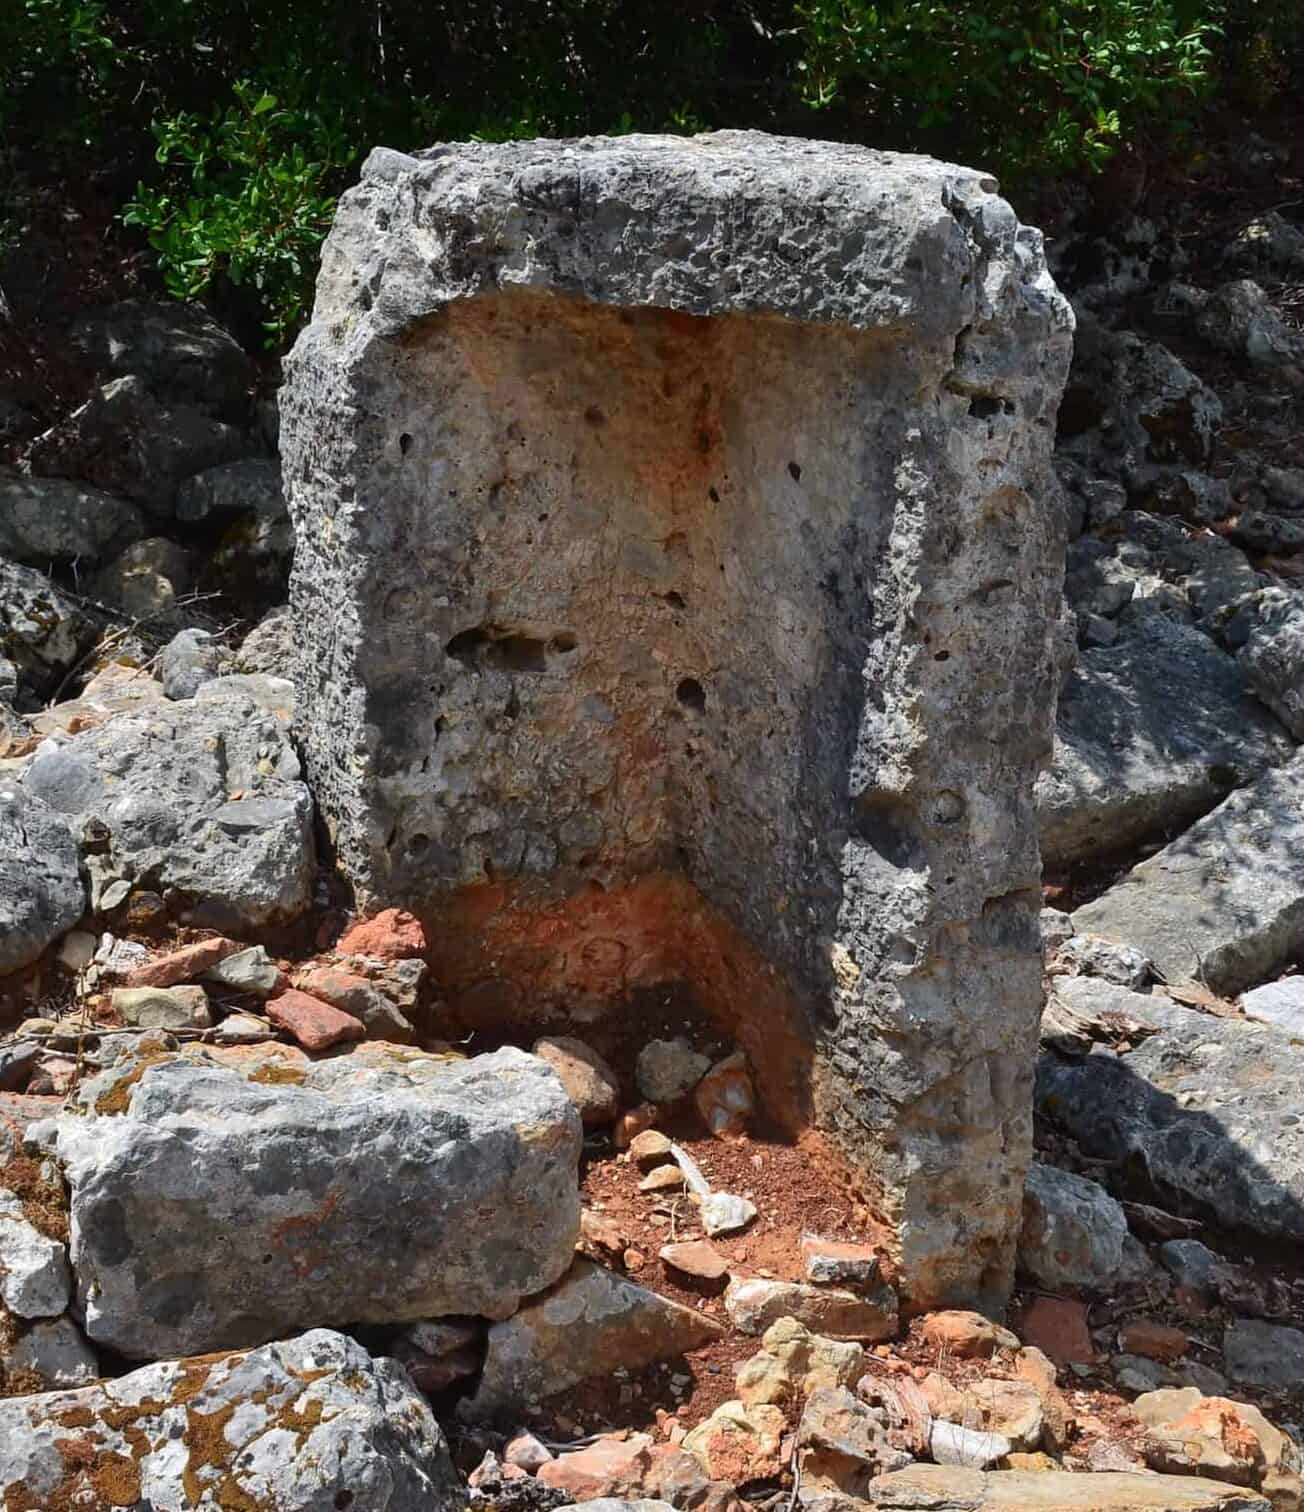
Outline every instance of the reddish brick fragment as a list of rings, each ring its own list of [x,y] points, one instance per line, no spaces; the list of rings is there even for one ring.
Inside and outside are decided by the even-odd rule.
[[[366,1028],[357,1018],[297,989],[291,988],[265,1006],[270,1021],[290,1033],[305,1050],[322,1050],[345,1041],[363,1039]]]
[[[150,961],[132,971],[124,982],[127,987],[165,987],[197,981],[201,975],[226,958],[247,948],[245,944],[222,937],[215,937],[186,946]]]
[[[355,924],[339,939],[335,948],[338,953],[372,956],[392,960],[423,956],[426,950],[426,940],[422,925],[413,915],[403,910],[390,908],[372,918]]]

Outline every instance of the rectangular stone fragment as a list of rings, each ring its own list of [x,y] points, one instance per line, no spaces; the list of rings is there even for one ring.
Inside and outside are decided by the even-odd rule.
[[[403,1322],[452,1314],[504,1318],[570,1266],[578,1229],[579,1118],[554,1073],[535,1058],[510,1048],[468,1061],[376,1044],[354,1055],[313,1062],[222,1051],[226,1065],[205,1053],[127,1058],[78,1089],[79,1109],[41,1125],[40,1138],[60,1162],[71,1202],[71,1261],[88,1337],[131,1358],[159,1358],[258,1343],[308,1326]]]
[[[1169,981],[1198,980],[1217,992],[1232,994],[1263,981],[1304,948],[1304,754],[1235,793],[1157,854],[1137,865],[1096,900],[1075,911],[1074,923],[1082,931],[1141,948]]]
[[[815,1123],[849,1156],[912,1303],[1000,1306],[1009,1292],[1031,1134],[1030,1091],[1040,986],[1039,865],[1031,786],[1049,750],[1064,527],[1047,465],[1073,319],[1048,274],[1041,244],[977,170],[842,145],[728,131],[700,136],[444,145],[413,157],[377,150],[341,204],[324,252],[314,316],[287,363],[280,442],[297,541],[294,572],[299,732],[321,810],[364,907],[404,905],[425,918],[429,962],[454,1019],[491,1031],[574,1012],[622,1011],[640,990],[676,983],[733,1033],[768,1111],[795,1131]]]
[[[267,1003],[265,1010],[270,1020],[279,1027],[286,1030],[308,1051],[322,1050],[343,1042],[362,1039],[366,1034],[365,1026],[358,1018],[296,988],[287,988],[280,996]]]

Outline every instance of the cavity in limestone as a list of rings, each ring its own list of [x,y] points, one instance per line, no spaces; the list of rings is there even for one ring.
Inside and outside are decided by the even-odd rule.
[[[345,867],[364,895],[433,910],[437,969],[453,1015],[479,1024],[610,1008],[656,983],[683,982],[748,1048],[771,1106],[792,1122],[815,1121],[849,1154],[886,1229],[909,1303],[998,1304],[1009,1287],[1030,1141],[1030,1090],[1040,987],[1034,775],[1049,751],[1062,545],[1048,462],[1072,319],[1046,271],[1040,242],[977,172],[918,158],[743,132],[682,139],[652,137],[440,147],[413,158],[378,150],[341,206],[324,257],[314,319],[294,350],[282,403],[285,474],[298,537],[293,594],[300,641],[299,725],[317,795]]]

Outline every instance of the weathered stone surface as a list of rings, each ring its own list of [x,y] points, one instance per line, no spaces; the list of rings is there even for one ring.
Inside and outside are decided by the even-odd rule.
[[[31,728],[40,736],[70,737],[96,727],[123,713],[141,712],[144,705],[161,703],[165,697],[162,684],[142,669],[119,662],[111,662],[100,670],[86,685],[78,697],[62,701],[31,716]]]
[[[1297,740],[1304,740],[1304,613],[1293,594],[1284,601],[1269,599],[1255,619],[1246,641],[1236,655],[1252,690]]]
[[[736,1368],[736,1388],[739,1399],[746,1405],[762,1402],[778,1405],[803,1398],[821,1387],[853,1387],[864,1369],[865,1348],[853,1341],[840,1341],[814,1334],[794,1318],[785,1317],[770,1325],[762,1339],[762,1349]]]
[[[946,1310],[928,1316],[924,1321],[922,1333],[924,1340],[948,1355],[960,1358],[989,1358],[999,1349],[1017,1349],[1020,1343],[1016,1334],[977,1313],[964,1310]]]
[[[235,419],[243,419],[249,408],[256,373],[254,364],[235,339],[200,305],[164,300],[129,299],[81,315],[70,330],[70,341],[102,372],[115,376],[138,374],[160,398],[183,400]]]
[[[335,1045],[365,1038],[366,1026],[357,1017],[303,991],[290,987],[266,1005],[266,1011],[271,1022],[290,1033],[306,1050],[321,1051]]]
[[[101,1375],[97,1358],[74,1322],[67,1316],[31,1321],[11,1347],[0,1358],[0,1379],[5,1373],[36,1376],[45,1390],[88,1385]]]
[[[1234,794],[1161,851],[1135,867],[1097,899],[1074,912],[1078,928],[1144,949],[1171,982],[1196,977],[1218,992],[1232,993],[1266,978],[1304,947],[1304,756],[1299,756]]]
[[[191,553],[167,537],[152,536],[136,542],[97,574],[90,584],[93,594],[133,619],[144,619],[169,612],[194,583],[195,563]]]
[[[55,748],[42,748],[26,772],[23,786],[54,808],[83,836],[98,825],[108,828],[108,843],[85,848],[95,899],[115,879],[159,891],[180,916],[220,928],[248,929],[297,916],[309,903],[314,862],[312,802],[284,726],[236,690],[224,696],[128,712]]]
[[[1232,1380],[1243,1384],[1293,1392],[1304,1386],[1304,1331],[1255,1319],[1238,1318],[1231,1321],[1224,1332],[1223,1347],[1227,1373]]]
[[[316,1329],[298,1338],[241,1354],[152,1364],[125,1376],[79,1390],[0,1401],[0,1496],[11,1507],[191,1507],[211,1512],[239,1507],[301,1512],[347,1506],[351,1512],[454,1512],[466,1499],[435,1418],[398,1365],[388,1359],[373,1360],[360,1345],[340,1334]]]
[[[973,1429],[935,1418],[932,1424],[929,1445],[933,1461],[942,1466],[963,1466],[981,1470],[993,1466],[1005,1458],[1014,1447],[1008,1439],[993,1432]]]
[[[1132,1403],[1132,1412],[1147,1429],[1147,1461],[1154,1469],[1180,1474],[1193,1474],[1244,1486],[1260,1486],[1265,1474],[1282,1468],[1288,1440],[1254,1406],[1220,1397],[1207,1397],[1194,1388],[1148,1392]]]
[[[203,973],[205,981],[263,998],[276,995],[286,986],[284,973],[262,945],[236,951],[215,963]]]
[[[746,1406],[739,1400],[724,1402],[684,1437],[683,1448],[697,1459],[708,1476],[736,1484],[777,1475],[782,1467],[782,1442],[786,1427],[784,1416],[779,1408],[764,1404]]]
[[[470,1421],[483,1421],[518,1412],[522,1403],[555,1395],[589,1376],[609,1373],[617,1364],[630,1370],[675,1357],[721,1336],[723,1331],[717,1322],[655,1293],[589,1260],[578,1258],[567,1276],[545,1296],[531,1301],[514,1316],[490,1327],[484,1371],[474,1394],[458,1410]]]
[[[280,439],[297,547],[292,594],[300,630],[300,724],[315,787],[347,870],[364,894],[417,904],[493,875],[505,904],[438,942],[453,1003],[617,1001],[635,986],[687,979],[734,1021],[764,1100],[810,1104],[856,1161],[894,1231],[904,1286],[920,1301],[1002,1302],[1009,1288],[1029,1139],[1029,1066],[1039,1000],[1038,861],[1029,789],[1048,746],[1063,523],[1047,465],[1053,415],[1068,360],[1071,314],[1047,275],[1040,243],[976,171],[849,147],[723,132],[700,137],[443,146],[415,159],[379,150],[341,206],[325,252],[314,320],[288,360]],[[511,947],[513,910],[545,894],[558,916],[546,946]],[[738,933],[796,984],[795,1004],[758,961],[750,984],[716,965]],[[572,935],[567,899],[589,909],[592,880],[605,887],[603,936]],[[639,927],[642,886],[683,901],[675,926]],[[828,1028],[816,1046],[799,1000]]]
[[[912,1455],[890,1442],[884,1416],[844,1388],[820,1386],[808,1398],[797,1428],[797,1447],[804,1450],[801,1479],[813,1489],[821,1486],[861,1498],[871,1477],[901,1468],[911,1463]]]
[[[1071,1288],[1103,1289],[1111,1286],[1117,1279],[1127,1225],[1121,1206],[1097,1182],[1035,1161],[1030,1165],[1024,1193],[1024,1221],[1018,1253],[1018,1266],[1039,1284],[1052,1290]]]
[[[218,675],[222,652],[221,645],[211,633],[200,629],[181,630],[160,652],[160,678],[166,697],[174,700],[193,697],[201,685],[212,680]]]
[[[553,1066],[586,1125],[604,1125],[613,1122],[620,1109],[619,1079],[601,1056],[582,1040],[567,1035],[542,1038],[534,1044],[533,1053]]]
[[[801,1252],[806,1280],[818,1285],[839,1285],[858,1290],[873,1284],[878,1277],[880,1258],[877,1250],[869,1245],[827,1239],[811,1234],[804,1234],[801,1241]]]
[[[1304,1082],[1304,1047],[1281,1030],[1244,1020],[1211,1016],[1183,1008],[1159,994],[1143,995],[1085,980],[1072,984],[1076,989],[1102,988],[1134,1018],[1160,1029],[1122,1056],[1099,1052],[1075,1059],[1045,1051],[1038,1066],[1038,1109],[1066,1129],[1089,1155],[1119,1161],[1152,1184],[1157,1197],[1181,1196],[1190,1210],[1215,1212],[1220,1222],[1295,1241],[1304,1236],[1304,1122],[1300,1118],[1300,1089]]]
[[[144,961],[130,970],[124,984],[129,987],[168,987],[181,983],[194,982],[223,960],[242,951],[245,947],[238,941],[216,936],[182,947],[150,960]]]
[[[52,691],[60,676],[69,671],[94,640],[98,630],[88,615],[41,572],[0,558],[0,658],[15,667],[20,681],[40,696]]]
[[[897,1329],[897,1295],[892,1288],[881,1281],[866,1295],[830,1288],[758,1278],[734,1279],[725,1295],[725,1307],[736,1329],[747,1334],[761,1334],[780,1318],[793,1317],[812,1331],[838,1338],[874,1340],[892,1337]]]
[[[84,567],[111,558],[145,533],[143,516],[136,505],[77,482],[0,473],[0,556],[25,565],[47,569],[52,563],[77,561]]]
[[[1293,745],[1285,731],[1249,696],[1236,661],[1196,628],[1153,616],[1137,626],[1118,645],[1084,651],[1059,699],[1054,761],[1037,781],[1037,802],[1043,854],[1048,861],[1062,862],[1121,848],[1209,811],[1230,791],[1291,756]],[[1086,922],[1080,911],[1074,915],[1078,929],[1104,933]]]
[[[239,673],[264,673],[286,678],[291,677],[295,642],[293,622],[288,606],[278,605],[263,616],[241,643],[234,658],[234,670]]]
[[[932,1465],[917,1465],[874,1479],[868,1488],[872,1504],[880,1512],[1005,1512],[1271,1512],[1267,1500],[1253,1492],[1194,1477],[1118,1472],[1085,1474],[1021,1471],[984,1471]]]
[[[179,520],[188,523],[215,522],[234,515],[249,514],[268,520],[284,518],[285,512],[279,464],[274,461],[261,459],[244,459],[201,471],[181,484],[177,494],[176,515]]]
[[[18,1199],[0,1187],[0,1303],[18,1318],[29,1319],[56,1317],[67,1308],[71,1295],[71,1280],[65,1246],[37,1230],[25,1217]]]
[[[671,1040],[652,1040],[641,1049],[636,1062],[635,1075],[639,1093],[651,1103],[658,1104],[674,1102],[690,1093],[711,1066],[710,1058],[695,1051],[686,1039],[678,1038]]]
[[[85,908],[85,892],[78,868],[77,845],[62,816],[24,789],[0,780],[0,977],[30,964],[52,943],[77,923]]]
[[[1288,975],[1275,982],[1271,982],[1241,994],[1241,1006],[1248,1017],[1304,1036],[1304,976]]]
[[[509,1048],[465,1062],[377,1046],[371,1063],[358,1056],[261,1070],[245,1061],[248,1076],[203,1058],[126,1059],[82,1087],[82,1114],[50,1121],[44,1135],[62,1162],[71,1193],[72,1261],[89,1337],[136,1359],[256,1343],[301,1326],[422,1319],[446,1313],[507,1317],[522,1298],[553,1282],[569,1264],[578,1226],[579,1120],[553,1074],[534,1058]]]
[[[212,1023],[205,991],[201,986],[180,986],[169,988],[126,988],[113,990],[111,1000],[113,1008],[124,1024],[154,1029],[205,1029]]]

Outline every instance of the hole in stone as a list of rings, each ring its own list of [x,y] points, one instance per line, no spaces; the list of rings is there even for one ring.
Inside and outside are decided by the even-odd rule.
[[[446,654],[468,667],[475,668],[482,666],[510,672],[542,673],[547,670],[546,652],[549,644],[544,639],[500,626],[491,625],[473,627],[454,636],[446,644]],[[574,649],[557,644],[569,635],[564,632],[552,639],[558,650]]]
[[[407,843],[407,851],[413,855],[422,855],[429,848],[430,838],[426,833],[418,832],[410,837]]]
[[[950,652],[945,650],[935,653],[933,658],[935,662],[946,662],[950,657]]]
[[[446,651],[449,656],[469,666],[476,666],[482,648],[488,643],[489,637],[481,627],[474,627],[453,636],[446,644]]]
[[[704,688],[698,680],[692,677],[681,680],[676,689],[676,697],[680,704],[697,712],[703,712],[706,706],[706,694]]]
[[[488,652],[488,659],[491,664],[508,671],[527,672],[541,672],[546,670],[545,646],[541,640],[522,635],[509,635],[492,643]]]
[[[353,1491],[342,1489],[335,1494],[334,1505],[336,1512],[344,1512],[353,1505],[355,1499]]]
[[[577,648],[578,641],[576,636],[569,632],[561,632],[554,636],[550,643],[550,650],[560,654],[569,654]]]
[[[913,866],[918,850],[917,843],[903,816],[900,801],[891,796],[878,793],[865,793],[854,801],[852,819],[853,831],[857,838],[872,849],[881,859],[897,869]]]
[[[402,455],[405,456],[409,453],[413,439],[410,433],[402,433],[399,437],[399,448]]]
[[[605,424],[606,417],[603,411],[597,405],[592,405],[587,408],[585,412],[585,419],[588,424],[595,427],[599,427]]]
[[[976,396],[970,400],[969,414],[972,418],[981,419],[988,419],[1002,412],[1002,405],[1000,399],[984,396]]]
[[[787,465],[787,470],[794,481],[799,481],[802,474],[802,470],[799,464],[794,461],[790,461]]]
[[[676,591],[671,590],[664,594],[663,598],[666,603],[673,608],[681,610],[686,607],[686,602],[682,595]]]
[[[711,502],[719,504],[720,500],[720,496],[717,489],[712,485],[708,490],[708,496]]]

